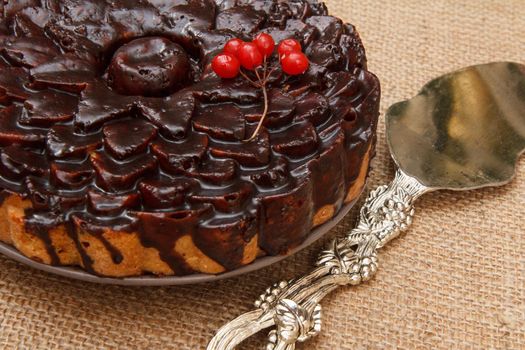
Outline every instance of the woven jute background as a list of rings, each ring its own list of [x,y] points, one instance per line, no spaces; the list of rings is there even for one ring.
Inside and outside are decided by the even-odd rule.
[[[298,349],[525,349],[525,157],[521,158],[516,179],[507,186],[463,193],[442,191],[426,195],[418,202],[415,222],[409,232],[392,243],[380,253],[380,269],[372,281],[356,288],[342,288],[324,300],[324,322],[322,335]],[[215,330],[229,320],[252,307],[252,302],[270,283],[306,272],[315,260],[318,252],[333,236],[347,232],[355,221],[358,210],[354,210],[328,237],[310,248],[280,263],[255,273],[218,283],[170,288],[129,288],[88,284],[45,274],[0,257],[0,347],[8,349],[203,349]],[[367,47],[370,69],[379,76],[383,88],[382,111],[393,102],[411,97],[428,80],[438,75],[467,65],[503,60],[525,62],[525,2],[521,0],[432,1],[394,0],[361,1],[333,0],[327,2],[331,12],[356,25]],[[378,152],[369,185],[376,186],[388,182],[394,174],[384,139],[384,125],[382,120],[379,127]],[[265,339],[263,333],[240,348],[245,349],[260,349]]]

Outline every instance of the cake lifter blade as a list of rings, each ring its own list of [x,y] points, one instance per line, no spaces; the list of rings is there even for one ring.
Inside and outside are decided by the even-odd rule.
[[[368,280],[375,274],[378,264],[377,251],[408,228],[414,214],[413,201],[427,192],[443,189],[464,190],[507,184],[515,174],[516,162],[525,149],[525,65],[509,62],[499,62],[469,67],[440,77],[428,83],[414,98],[391,106],[386,115],[387,140],[392,156],[398,168],[393,182],[387,186],[381,186],[370,192],[361,210],[358,225],[346,236],[335,240],[328,250],[322,252],[313,270],[303,277],[274,284],[255,302],[255,310],[244,314],[222,327],[208,345],[207,350],[232,350],[245,339],[264,328],[276,326],[269,334],[267,350],[293,350],[297,342],[303,342],[319,333],[321,328],[321,299],[339,286],[355,285]]]

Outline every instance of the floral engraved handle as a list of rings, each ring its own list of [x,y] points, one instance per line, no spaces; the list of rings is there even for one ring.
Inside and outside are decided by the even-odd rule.
[[[378,249],[407,229],[411,223],[414,212],[413,203],[419,196],[431,190],[398,169],[394,181],[388,186],[381,186],[370,193],[361,209],[358,225],[345,237],[336,239],[328,249],[322,252],[316,264],[316,268],[306,275],[300,278],[275,284],[266,290],[255,302],[256,310],[246,313],[222,327],[208,345],[208,350],[232,350],[246,338],[263,329],[275,325],[276,328],[269,332],[267,350],[293,350],[297,342],[304,342],[321,332],[321,308],[320,301],[330,292],[342,285],[355,285],[368,280],[374,275],[378,267]]]

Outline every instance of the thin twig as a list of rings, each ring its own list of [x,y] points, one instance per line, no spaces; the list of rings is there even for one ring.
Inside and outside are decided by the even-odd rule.
[[[262,85],[263,80],[262,80],[260,75],[259,74],[257,70],[257,68],[254,70],[260,84]]]
[[[264,83],[266,84],[271,76],[277,69],[278,68],[274,67],[267,73]]]
[[[263,65],[264,69],[263,67],[264,71],[263,69],[264,74],[263,76],[263,80],[266,81],[268,76],[267,75],[268,70],[267,67],[267,57],[265,54],[264,59],[264,63]]]
[[[263,84],[261,86],[263,92],[264,100],[264,109],[263,113],[255,130],[250,138],[248,139],[242,140],[245,142],[249,142],[255,139],[257,136],[263,124],[268,112],[269,107],[268,102],[268,98],[266,86],[267,85]]]
[[[242,69],[241,68],[240,73],[241,75],[253,85],[258,88],[262,87],[261,86],[260,83],[258,83],[253,80],[247,75],[242,71]]]

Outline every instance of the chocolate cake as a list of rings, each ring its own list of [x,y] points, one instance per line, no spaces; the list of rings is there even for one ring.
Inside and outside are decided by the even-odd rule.
[[[377,78],[367,70],[364,49],[355,27],[327,14],[326,6],[313,0],[94,0],[11,0],[0,5],[0,240],[12,245],[29,258],[52,265],[77,265],[90,272],[104,276],[179,275],[194,273],[218,274],[250,263],[261,256],[284,254],[304,241],[314,227],[324,223],[361,193],[374,149],[380,90]],[[210,63],[232,37],[250,41],[260,32],[268,33],[278,42],[289,37],[299,40],[310,63],[306,73],[290,77],[277,67],[268,80],[269,109],[261,131],[249,142],[244,142],[255,129],[264,109],[261,91],[242,78],[220,79],[210,68]]]

